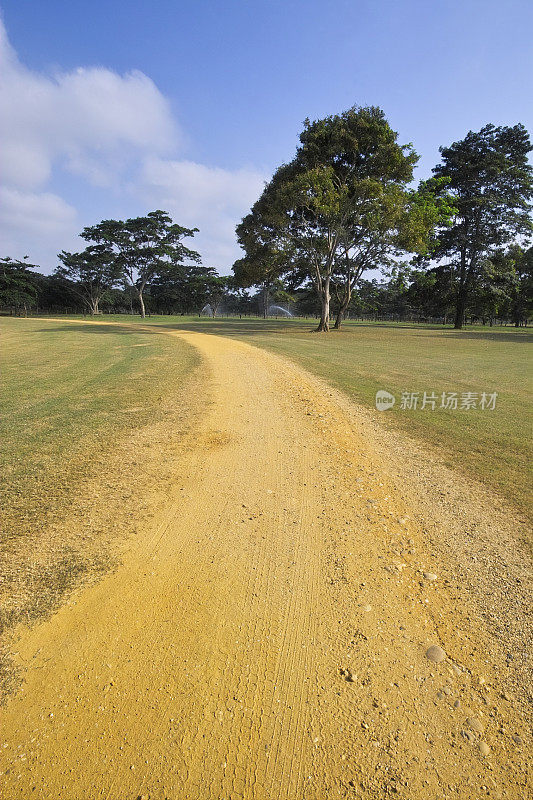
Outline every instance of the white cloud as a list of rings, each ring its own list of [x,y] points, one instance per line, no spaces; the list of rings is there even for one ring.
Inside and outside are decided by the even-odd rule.
[[[55,232],[62,232],[76,219],[76,211],[58,196],[51,193],[33,193],[23,192],[5,187],[0,187],[0,202],[4,210],[3,214],[5,221],[14,227],[20,228],[24,226],[37,235],[51,229]]]
[[[162,154],[173,152],[179,137],[178,128],[172,116],[169,104],[150,79],[137,70],[123,76],[103,68],[79,68],[72,72],[46,76],[31,72],[19,62],[1,25],[0,35],[0,135],[3,146],[2,170],[3,180],[20,188],[38,188],[48,179],[55,164],[62,164],[91,180],[102,168],[111,169],[116,178],[131,158],[146,152]]]
[[[216,167],[210,167],[189,161],[177,161],[151,157],[145,161],[139,181],[133,190],[142,198],[150,200],[152,205],[168,210],[179,223],[187,227],[199,227],[200,233],[195,236],[193,248],[200,250],[205,264],[226,270],[240,254],[235,238],[235,225],[247,211],[260,194],[266,177],[254,169],[243,169],[232,171]]]
[[[76,210],[57,195],[47,192],[36,193],[0,186],[1,232],[3,254],[16,258],[29,254],[31,262],[38,261],[44,256],[47,263],[57,264],[56,254],[61,249],[68,249],[73,245],[77,248],[76,235],[78,228]],[[57,247],[56,242],[62,245]]]
[[[226,170],[175,158],[183,138],[168,101],[149,77],[136,70],[122,76],[103,67],[80,68],[51,75],[32,72],[19,62],[0,21],[0,165],[2,184],[0,230],[4,251],[7,246],[14,258],[31,251],[31,258],[50,268],[56,265],[55,253],[72,245],[83,226],[94,223],[107,216],[132,216],[157,208],[168,210],[179,224],[201,228],[194,245],[206,262],[227,271],[238,254],[233,228],[261,191],[264,178],[254,169]],[[100,200],[88,214],[87,185]],[[56,193],[68,175],[69,203]],[[74,206],[78,202],[84,209],[84,220]]]

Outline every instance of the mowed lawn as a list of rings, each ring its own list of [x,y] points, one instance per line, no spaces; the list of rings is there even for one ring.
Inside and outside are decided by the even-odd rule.
[[[449,328],[416,325],[345,323],[341,331],[313,334],[311,320],[214,319],[181,317],[147,317],[145,326],[195,329],[214,334],[233,336],[288,357],[323,378],[361,404],[375,409],[375,393],[383,388],[396,396],[395,408],[375,415],[383,424],[402,429],[411,436],[434,447],[449,466],[486,483],[525,514],[530,513],[531,485],[531,359],[533,335],[526,329],[469,327],[458,333]],[[102,445],[125,428],[144,424],[158,407],[159,397],[181,381],[197,362],[194,352],[172,338],[131,331],[142,322],[139,317],[105,316],[100,324],[54,322],[2,319],[0,325],[3,332],[4,470],[11,493],[22,496],[59,464],[81,450]],[[497,393],[495,410],[446,410],[439,408],[442,392],[471,393]],[[437,409],[400,409],[401,392],[436,393]],[[120,322],[122,327],[105,326],[106,321]]]
[[[448,465],[491,486],[526,515],[530,513],[531,501],[532,363],[533,335],[528,329],[468,327],[459,333],[449,328],[417,325],[346,323],[341,330],[323,334],[313,333],[311,321],[242,319],[203,320],[178,318],[152,318],[149,322],[191,327],[213,333],[236,336],[250,343],[289,357],[326,380],[359,403],[374,408],[376,391],[383,388],[396,396],[395,408],[378,414],[380,422],[405,430],[409,435],[435,447]],[[481,393],[497,393],[495,410],[445,410],[438,408],[442,392],[477,393],[478,406]],[[419,408],[415,410],[400,410],[401,395],[403,391],[420,393]],[[421,410],[420,403],[424,392],[437,394],[437,408]]]
[[[94,453],[111,449],[123,434],[151,422],[158,413],[164,395],[179,388],[199,361],[195,351],[174,337],[143,333],[106,325],[25,319],[0,318],[2,387],[1,458],[5,528],[12,535],[40,522],[50,504],[66,502],[77,481],[83,480],[90,468]]]

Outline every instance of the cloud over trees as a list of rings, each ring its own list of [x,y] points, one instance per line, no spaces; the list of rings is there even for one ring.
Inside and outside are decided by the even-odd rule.
[[[0,234],[10,255],[17,257],[30,253],[31,259],[50,269],[56,265],[55,255],[66,246],[77,246],[77,233],[84,224],[90,224],[110,214],[135,215],[153,207],[167,208],[185,223],[200,228],[198,244],[206,260],[227,271],[238,253],[234,235],[235,224],[261,188],[263,176],[254,169],[232,171],[184,160],[184,135],[167,99],[149,77],[136,69],[122,75],[101,66],[81,67],[69,72],[41,73],[29,70],[19,59],[0,20],[0,136],[2,185]],[[95,207],[88,207],[87,192]]]

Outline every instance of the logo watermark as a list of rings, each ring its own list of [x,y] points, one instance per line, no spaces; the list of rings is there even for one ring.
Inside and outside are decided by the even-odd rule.
[[[395,398],[392,394],[385,390],[379,390],[376,394],[375,402],[376,408],[380,411],[384,411],[393,407],[395,403]]]
[[[399,400],[398,409],[404,411],[416,410],[427,411],[445,410],[450,411],[467,411],[474,410],[489,411],[495,409],[498,392],[492,392],[419,392],[402,391]],[[385,390],[379,390],[375,397],[376,410],[385,411],[392,408],[396,402],[396,396]]]

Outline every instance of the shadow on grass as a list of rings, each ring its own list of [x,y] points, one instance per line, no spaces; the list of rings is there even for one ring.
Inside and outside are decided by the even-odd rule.
[[[98,334],[113,334],[117,335],[142,334],[152,335],[162,332],[162,326],[158,327],[154,326],[150,329],[126,323],[122,324],[111,323],[91,324],[78,323],[80,324],[70,324],[36,329],[36,332],[56,333],[75,332]]]
[[[225,318],[216,320],[196,319],[186,319],[177,322],[176,318],[155,317],[145,321],[125,322],[115,320],[99,323],[71,323],[54,327],[39,329],[39,332],[62,332],[73,331],[86,333],[113,334],[155,334],[170,330],[195,331],[213,335],[236,336],[255,336],[269,334],[283,335],[316,333],[316,321],[299,319],[289,320],[276,320]],[[415,332],[421,335],[443,335],[455,339],[465,339],[515,343],[533,343],[533,332],[525,329],[506,328],[502,330],[488,329],[466,329],[458,330],[440,325],[414,324],[388,322],[368,323],[347,321],[340,330],[332,330],[327,334],[317,334],[318,342],[324,337],[341,337],[346,334],[356,336],[358,332],[364,333],[378,330]]]
[[[188,321],[182,323],[166,322],[123,323],[114,321],[98,324],[90,323],[84,324],[83,322],[36,329],[37,332],[56,333],[74,332],[104,334],[118,334],[122,335],[135,334],[161,334],[169,331],[181,331],[200,332],[215,335],[259,335],[267,333],[282,333],[288,331],[280,324],[272,323],[254,325],[249,323],[240,324],[240,320],[230,320],[215,322],[200,321],[196,322]],[[304,326],[300,323],[297,329],[300,333],[313,332],[314,328]]]
[[[455,334],[462,339],[472,339],[476,340],[483,339],[490,341],[522,343],[533,343],[533,331],[522,329],[509,328],[502,331],[486,330],[488,331],[478,330],[471,331],[469,330],[462,330],[456,331],[452,329],[451,333]]]
[[[455,339],[466,339],[505,342],[533,343],[533,332],[508,328],[503,331],[487,330],[458,330],[448,327],[432,325],[412,325],[393,323],[347,323],[339,330],[332,329],[328,334],[317,334],[317,340],[332,337],[341,337],[347,334],[352,336],[382,329],[400,332],[414,332],[421,335],[443,335]],[[262,321],[225,319],[218,321],[190,321],[179,323],[165,323],[157,326],[179,330],[198,331],[218,335],[256,336],[266,334],[290,335],[294,334],[316,333],[316,323],[297,321]]]

